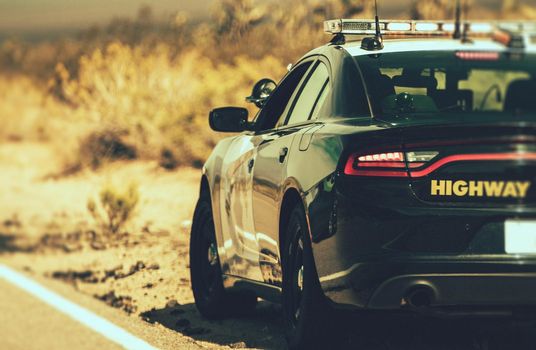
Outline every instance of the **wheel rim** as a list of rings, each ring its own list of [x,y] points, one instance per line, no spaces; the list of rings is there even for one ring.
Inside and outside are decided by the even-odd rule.
[[[213,266],[218,263],[218,257],[216,245],[213,243],[211,243],[208,250],[208,260],[210,265]]]
[[[201,228],[201,232],[199,251],[199,261],[201,268],[201,280],[203,284],[203,289],[205,292],[205,297],[209,298],[212,292],[218,286],[219,266],[219,261],[216,242],[214,234],[212,221],[208,217],[204,222]]]
[[[298,226],[295,235],[294,242],[291,254],[292,263],[291,268],[292,275],[291,276],[291,289],[289,314],[291,322],[294,328],[297,325],[301,315],[301,303],[303,294],[304,282],[303,248],[303,242],[301,228]]]

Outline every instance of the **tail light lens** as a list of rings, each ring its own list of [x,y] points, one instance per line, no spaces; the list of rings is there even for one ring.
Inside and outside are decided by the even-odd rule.
[[[475,61],[496,61],[500,59],[500,54],[497,52],[467,52],[461,51],[456,53],[456,57],[462,60]]]
[[[423,166],[437,156],[438,152],[433,151],[411,152],[405,152],[392,152],[372,154],[352,154],[347,161],[344,172],[347,175],[381,177],[409,177],[408,169],[415,169]]]
[[[420,151],[402,152],[396,151],[394,152],[371,154],[352,154],[347,160],[344,171],[345,175],[361,176],[366,177],[386,177],[421,178],[427,176],[438,169],[449,164],[459,162],[498,161],[531,161],[536,162],[536,153],[527,152],[509,153],[486,153],[454,154],[438,158],[439,152],[433,151]]]
[[[435,158],[439,153],[435,151],[421,151],[417,152],[407,152],[406,154],[406,158],[407,160],[410,164],[415,163],[420,163],[422,164],[418,166],[421,166],[429,162]]]
[[[357,166],[366,167],[375,167],[380,166],[384,167],[401,168],[405,168],[404,155],[402,152],[394,152],[390,153],[384,153],[368,155],[358,156],[357,159]]]

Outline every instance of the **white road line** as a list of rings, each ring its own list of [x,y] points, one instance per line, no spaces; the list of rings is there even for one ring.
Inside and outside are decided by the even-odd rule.
[[[356,268],[358,268],[360,264],[356,263],[349,268],[345,270],[341,271],[328,275],[319,278],[319,280],[322,284],[322,282],[326,282],[339,278],[344,277],[348,275],[353,272]]]
[[[153,350],[157,349],[123,329],[90,311],[74,303],[42,286],[36,282],[8,267],[0,263],[0,278],[5,280],[29,293],[58,310],[112,341],[127,349],[138,350]]]

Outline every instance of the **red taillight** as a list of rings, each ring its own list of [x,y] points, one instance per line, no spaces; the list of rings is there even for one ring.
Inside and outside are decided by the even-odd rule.
[[[358,159],[359,162],[404,162],[404,154],[401,152],[393,152],[389,153],[382,153],[378,154],[368,155],[359,156]]]
[[[471,154],[451,155],[440,159],[422,170],[411,172],[411,178],[418,178],[427,176],[438,169],[448,164],[457,162],[468,161],[536,161],[536,153],[491,153],[487,154]]]
[[[475,61],[494,61],[499,60],[500,56],[498,52],[487,52],[465,51],[458,51],[460,52],[456,52],[456,57],[462,60]]]
[[[345,175],[368,176],[404,177],[408,177],[408,175],[404,158],[404,154],[401,152],[390,152],[388,153],[384,153],[364,155],[354,154],[349,157],[345,169]]]
[[[428,161],[434,158],[439,153],[435,152],[411,152],[407,153],[395,151],[397,152],[391,152],[371,154],[352,154],[347,161],[344,172],[347,175],[362,176],[385,177],[409,177],[408,169],[413,169],[421,167]]]
[[[357,154],[352,154],[347,161],[345,167],[344,172],[346,175],[378,177],[403,177],[420,178],[425,177],[442,167],[452,163],[468,161],[536,161],[536,153],[525,152],[513,153],[462,154],[449,155],[441,158],[437,158],[438,152],[434,151],[414,151],[410,152],[393,152],[367,155]]]

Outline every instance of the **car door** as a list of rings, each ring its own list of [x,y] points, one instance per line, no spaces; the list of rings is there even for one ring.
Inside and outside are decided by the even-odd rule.
[[[324,102],[329,88],[329,71],[327,65],[318,59],[311,67],[298,88],[294,91],[291,99],[279,119],[275,129],[257,134],[252,141],[257,144],[256,157],[253,169],[252,201],[254,224],[259,252],[259,262],[264,282],[279,285],[281,281],[281,275],[279,249],[279,205],[282,195],[282,187],[287,178],[286,170],[294,138],[313,125],[316,114]]]
[[[255,147],[252,141],[252,134],[244,133],[234,139],[228,149],[222,165],[222,175],[220,185],[221,192],[220,197],[221,223],[224,250],[220,254],[225,254],[225,259],[221,259],[226,263],[221,267],[224,273],[238,276],[251,275],[258,270],[258,249],[253,226],[251,196],[249,196],[251,183],[250,160],[254,159]]]
[[[224,256],[222,267],[223,273],[259,281],[263,280],[259,267],[259,252],[258,241],[254,224],[252,204],[253,184],[253,170],[259,147],[264,141],[263,135],[270,134],[269,130],[274,130],[276,125],[288,106],[295,91],[306,75],[312,64],[312,60],[306,60],[286,76],[272,95],[269,102],[259,113],[256,119],[257,132],[244,133],[236,137],[230,145],[222,164],[222,170],[220,202],[223,249],[219,254]]]

